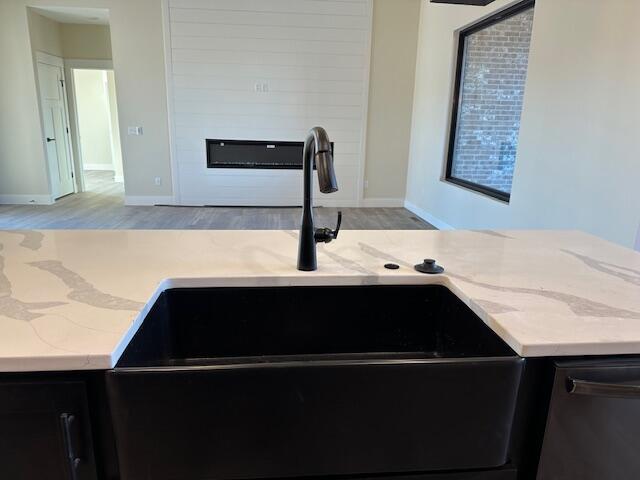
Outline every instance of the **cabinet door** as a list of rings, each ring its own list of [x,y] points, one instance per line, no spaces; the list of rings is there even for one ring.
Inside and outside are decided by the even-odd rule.
[[[559,363],[556,372],[554,386],[538,475],[538,480],[635,480],[640,478],[640,360],[594,361]]]
[[[0,383],[0,479],[39,480],[92,480],[96,478],[96,473],[86,397],[85,384],[78,382],[4,382]]]

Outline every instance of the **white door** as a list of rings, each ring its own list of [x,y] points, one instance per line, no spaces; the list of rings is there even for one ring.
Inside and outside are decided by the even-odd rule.
[[[46,149],[53,198],[56,199],[74,192],[74,178],[69,135],[64,86],[64,71],[62,66],[48,64],[38,61],[38,72]]]

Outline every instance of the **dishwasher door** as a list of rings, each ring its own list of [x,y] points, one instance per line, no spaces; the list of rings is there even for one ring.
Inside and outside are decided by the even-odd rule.
[[[640,478],[640,358],[620,358],[557,362],[553,391],[537,480],[636,480]]]

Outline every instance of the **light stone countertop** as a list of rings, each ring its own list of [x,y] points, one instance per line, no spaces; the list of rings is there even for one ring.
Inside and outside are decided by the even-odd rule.
[[[342,231],[337,242],[318,246],[319,271],[310,273],[296,271],[297,233],[290,231],[56,231],[0,232],[0,372],[107,369],[114,366],[159,294],[166,288],[204,286],[344,285],[375,284],[442,284],[448,287],[520,355],[528,357],[581,355],[640,354],[640,254],[581,232],[564,231]],[[446,267],[445,275],[429,276],[416,273],[411,266],[430,256]],[[383,269],[385,263],[396,262],[402,267],[396,271]]]

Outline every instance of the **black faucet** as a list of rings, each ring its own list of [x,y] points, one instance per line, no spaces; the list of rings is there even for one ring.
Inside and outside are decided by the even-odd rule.
[[[325,130],[319,126],[310,130],[304,145],[303,160],[304,198],[302,220],[299,239],[298,262],[298,270],[305,271],[317,271],[316,242],[328,243],[337,238],[340,228],[342,217],[342,212],[338,212],[338,220],[336,229],[332,230],[328,228],[315,229],[314,225],[312,208],[313,174],[314,158],[318,174],[320,192],[327,194],[337,192],[338,188],[333,163],[333,157],[331,143]]]

